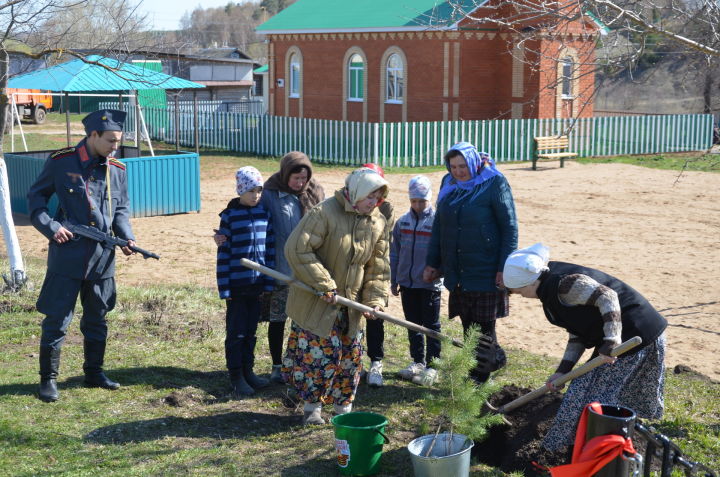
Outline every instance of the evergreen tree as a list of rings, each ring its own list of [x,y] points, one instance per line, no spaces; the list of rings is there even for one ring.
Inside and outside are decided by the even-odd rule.
[[[491,381],[478,385],[469,377],[470,370],[476,366],[475,350],[481,332],[474,326],[466,336],[463,348],[449,347],[443,350],[443,357],[434,361],[433,365],[438,371],[440,378],[434,390],[425,398],[425,406],[428,413],[436,418],[435,426],[450,432],[463,434],[475,441],[481,441],[486,438],[490,427],[503,423],[503,415],[482,412],[484,404],[493,393],[498,390],[499,386]]]

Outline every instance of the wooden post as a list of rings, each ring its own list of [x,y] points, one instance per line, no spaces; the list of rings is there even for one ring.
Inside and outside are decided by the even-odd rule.
[[[66,111],[66,131],[67,141],[67,145],[69,148],[71,144],[71,140],[70,117],[70,111],[69,93],[65,91],[65,98],[64,96],[65,101]]]
[[[179,152],[180,132],[179,117],[180,119],[179,108],[179,93],[175,93],[175,102],[174,100],[175,108],[174,114],[175,120],[175,139],[176,151]]]
[[[139,149],[140,143],[140,129],[139,125],[140,117],[139,90],[135,90],[135,119],[134,123],[135,129],[135,147],[138,148],[138,155],[141,156]]]
[[[199,132],[198,115],[199,117],[198,110],[198,105],[197,92],[195,89],[193,92],[193,107],[194,135],[195,151],[199,156]]]

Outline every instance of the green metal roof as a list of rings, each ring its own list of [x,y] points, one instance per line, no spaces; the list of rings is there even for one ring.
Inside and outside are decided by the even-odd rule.
[[[451,27],[485,2],[485,0],[299,0],[255,29],[260,33],[299,33],[322,32],[411,30],[445,29]]]
[[[113,59],[92,54],[83,60],[77,59],[48,68],[13,77],[8,81],[8,87],[13,88],[40,89],[56,92],[119,91],[155,89],[179,89],[204,88],[204,85],[127,63],[123,63]],[[99,64],[87,63],[86,61],[94,62]]]
[[[267,64],[262,66],[261,66],[253,70],[253,73],[258,74],[260,74],[267,73],[269,69],[269,65]]]

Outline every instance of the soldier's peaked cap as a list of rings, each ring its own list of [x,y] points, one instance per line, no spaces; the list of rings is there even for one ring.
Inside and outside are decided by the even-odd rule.
[[[87,135],[90,135],[94,131],[101,133],[104,131],[122,131],[127,114],[126,112],[117,110],[105,109],[93,112],[84,117],[82,120]]]

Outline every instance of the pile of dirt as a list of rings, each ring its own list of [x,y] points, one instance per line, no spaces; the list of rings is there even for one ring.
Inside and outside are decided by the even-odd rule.
[[[558,392],[550,392],[510,412],[506,417],[511,424],[496,426],[491,429],[489,437],[484,441],[476,444],[473,450],[473,456],[481,462],[501,469],[506,472],[521,472],[525,475],[534,475],[533,460],[545,466],[554,466],[569,463],[568,455],[550,454],[542,450],[540,445],[551,426],[562,400],[562,394]],[[510,385],[495,393],[489,400],[493,406],[498,407],[508,403],[532,391],[532,389]]]

